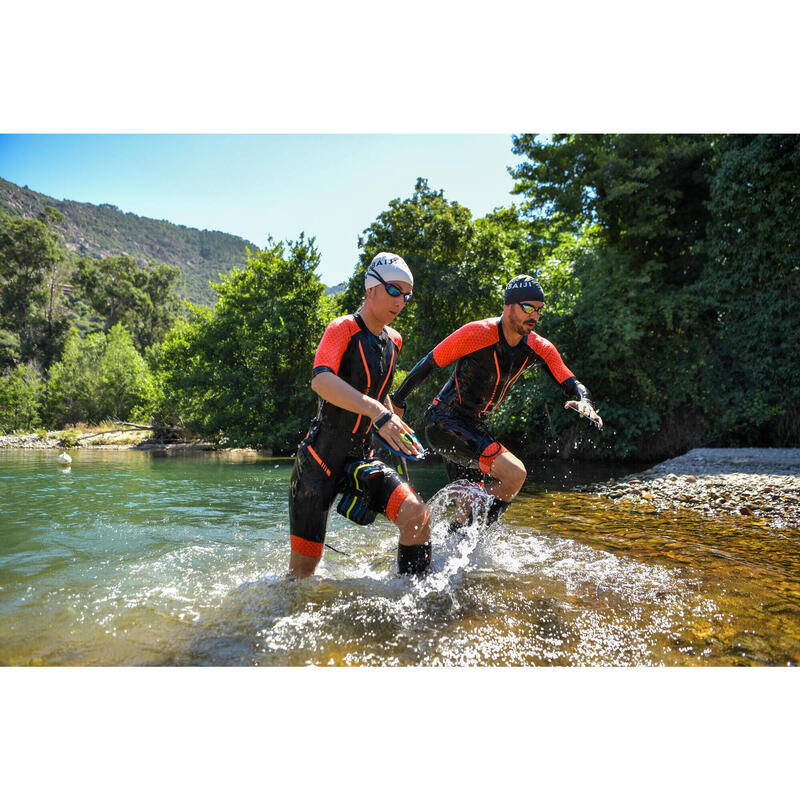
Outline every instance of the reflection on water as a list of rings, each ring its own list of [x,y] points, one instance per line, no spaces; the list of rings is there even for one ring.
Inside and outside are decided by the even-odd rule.
[[[327,551],[315,578],[287,582],[286,492],[291,462],[283,459],[248,461],[212,456],[159,459],[131,451],[74,453],[70,473],[57,469],[55,452],[0,451],[0,664],[167,664],[566,665],[795,664],[800,657],[800,530],[771,528],[751,519],[710,520],[684,512],[665,515],[564,489],[570,484],[598,478],[572,466],[573,474],[536,475],[499,524],[486,531],[476,524],[460,534],[446,534],[449,494],[437,491],[446,482],[442,467],[415,465],[413,481],[435,509],[433,572],[421,580],[395,575],[396,530],[385,521],[365,529],[332,514],[328,541],[347,555]]]

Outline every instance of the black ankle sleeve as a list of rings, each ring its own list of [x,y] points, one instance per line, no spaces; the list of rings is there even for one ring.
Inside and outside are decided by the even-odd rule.
[[[511,504],[494,496],[487,513],[487,524],[490,525],[496,521],[505,511],[509,506]]]
[[[411,574],[418,575],[424,573],[430,567],[431,553],[431,542],[420,545],[409,545],[399,544],[398,549],[398,570],[400,574]]]

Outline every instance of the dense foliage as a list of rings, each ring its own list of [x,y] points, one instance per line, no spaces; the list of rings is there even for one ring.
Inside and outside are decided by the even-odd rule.
[[[320,258],[313,241],[301,235],[297,241],[284,244],[269,240],[266,248],[250,258],[245,268],[235,271],[213,287],[219,296],[213,312],[195,307],[192,318],[175,327],[164,343],[153,350],[151,357],[162,387],[161,418],[183,423],[206,438],[233,446],[248,446],[289,451],[296,445],[314,412],[316,401],[309,387],[315,351],[326,325],[334,315],[335,303],[324,295],[324,286],[315,272]]]
[[[163,339],[181,308],[175,291],[179,285],[180,271],[178,267],[153,262],[142,268],[131,256],[114,256],[96,260],[81,258],[73,275],[73,281],[89,304],[92,310],[102,321],[104,333],[117,323],[124,323],[133,334],[137,348],[141,350]]]
[[[797,356],[790,332],[798,323],[797,192],[799,137],[684,136],[664,135],[555,136],[548,140],[526,135],[514,138],[514,152],[529,159],[514,172],[541,266],[569,234],[592,243],[572,263],[568,296],[559,298],[562,308],[550,328],[557,343],[576,350],[568,362],[600,399],[616,455],[660,456],[704,444],[734,444],[744,441],[743,429],[753,424],[772,425],[771,443],[797,443]],[[761,440],[751,429],[750,442]]]
[[[46,225],[46,221],[52,218],[52,210],[48,209],[48,215],[43,219],[10,218],[0,214],[0,369],[22,362],[28,363],[37,359],[49,363],[52,359],[59,340],[66,334],[64,321],[57,311],[57,287],[65,254],[59,245],[58,239]]]
[[[159,262],[141,263],[131,256],[71,259],[60,236],[63,221],[57,209],[43,208],[36,220],[0,215],[0,429],[9,430],[133,415],[165,424],[180,424],[212,441],[292,452],[316,408],[310,381],[314,352],[327,322],[335,315],[355,311],[364,299],[363,274],[374,255],[385,249],[403,255],[415,274],[414,297],[395,324],[405,338],[396,382],[440,340],[466,322],[501,314],[504,283],[520,272],[537,275],[545,288],[546,306],[538,331],[555,343],[570,368],[589,387],[607,424],[601,433],[564,410],[560,388],[543,376],[525,374],[489,421],[497,435],[521,454],[577,453],[587,457],[664,458],[698,445],[799,445],[800,437],[797,330],[800,325],[800,137],[792,135],[555,135],[548,138],[528,134],[512,137],[512,149],[525,160],[511,170],[520,204],[475,219],[469,210],[419,179],[410,198],[394,198],[359,238],[360,258],[343,294],[328,297],[315,271],[320,260],[312,238],[268,245],[240,262],[241,267],[211,287],[214,309],[192,306],[188,316],[177,314],[177,270]],[[408,418],[414,423],[450,372],[442,369],[410,399]]]
[[[119,322],[106,334],[97,331],[82,339],[73,329],[67,341],[62,359],[52,367],[45,389],[45,422],[55,429],[81,422],[96,423],[108,419],[125,420],[150,417],[156,397],[152,377],[143,357],[136,351],[131,333]]]
[[[715,167],[711,181],[711,224],[708,231],[706,271],[698,289],[715,318],[709,334],[713,356],[709,361],[706,379],[709,387],[711,431],[734,445],[783,445],[800,443],[800,404],[797,400],[800,370],[800,348],[797,343],[800,314],[800,137],[792,135],[752,136],[721,137],[715,149]]]
[[[0,215],[0,419],[0,430],[29,429],[41,424],[57,427],[80,422],[97,423],[108,418],[150,418],[155,404],[155,380],[142,356],[146,348],[163,339],[179,315],[179,302],[176,292],[179,269],[155,262],[141,268],[132,257],[113,257],[99,260],[71,258],[56,231],[61,215],[55,209],[45,208],[41,220]]]

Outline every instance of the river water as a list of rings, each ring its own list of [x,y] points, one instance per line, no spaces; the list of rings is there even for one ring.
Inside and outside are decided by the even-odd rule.
[[[248,459],[229,454],[160,457],[139,451],[73,451],[69,470],[58,467],[56,451],[0,450],[0,665],[793,665],[800,660],[800,530],[772,529],[754,519],[706,519],[687,512],[663,514],[568,490],[569,486],[629,472],[631,467],[602,468],[543,464],[531,469],[527,485],[500,523],[487,531],[475,526],[459,537],[445,535],[445,517],[451,508],[441,465],[412,465],[413,484],[435,509],[433,572],[422,580],[396,575],[396,529],[381,516],[374,526],[361,528],[332,513],[327,541],[342,553],[327,549],[315,578],[287,582],[288,547],[287,496],[290,459]]]

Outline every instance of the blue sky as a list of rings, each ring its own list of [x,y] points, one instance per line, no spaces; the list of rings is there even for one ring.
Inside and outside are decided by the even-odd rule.
[[[0,135],[0,177],[52,197],[94,203],[111,203],[128,212],[201,229],[218,230],[241,236],[262,247],[269,233],[278,240],[295,239],[301,231],[316,236],[321,255],[320,276],[328,286],[348,279],[357,261],[357,237],[395,197],[410,197],[417,177],[427,177],[432,188],[445,190],[445,197],[469,207],[475,217],[520,199],[510,194],[513,182],[506,169],[520,160],[511,153],[511,134],[403,134],[133,135],[40,135]]]

